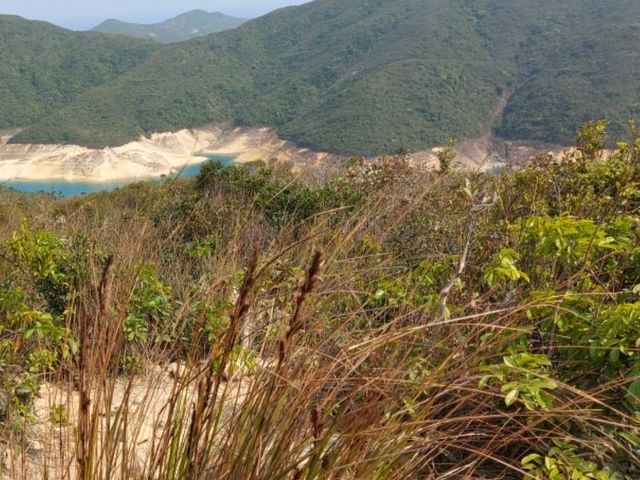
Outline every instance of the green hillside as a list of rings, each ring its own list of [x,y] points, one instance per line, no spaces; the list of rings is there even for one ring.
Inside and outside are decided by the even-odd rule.
[[[110,19],[95,27],[93,31],[110,34],[123,35],[153,40],[163,43],[174,43],[206,35],[236,28],[247,20],[224,15],[220,12],[207,12],[203,10],[193,10],[160,23],[147,25],[123,22],[115,19]]]
[[[119,38],[93,33],[76,33],[42,22],[29,21],[15,16],[0,16],[0,106],[0,129],[27,126],[37,121],[44,115],[67,104],[79,95],[116,77],[148,58],[158,47],[150,42],[133,39]]]
[[[280,10],[231,31],[167,47],[138,67],[73,102],[15,138],[15,142],[72,142],[95,146],[121,144],[143,133],[169,130],[229,120],[242,125],[275,125],[283,136],[311,148],[349,154],[419,149],[443,142],[447,137],[470,138],[494,130],[503,137],[569,142],[577,125],[585,120],[606,116],[612,120],[612,131],[617,135],[630,115],[638,117],[640,65],[640,2],[621,0],[605,5],[597,0],[528,1],[524,0],[350,0],[317,0],[306,5]],[[498,106],[508,101],[504,116]]]

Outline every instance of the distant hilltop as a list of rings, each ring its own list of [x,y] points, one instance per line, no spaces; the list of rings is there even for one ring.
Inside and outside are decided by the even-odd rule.
[[[123,22],[116,19],[109,19],[92,29],[92,31],[109,34],[122,35],[139,38],[154,40],[163,43],[175,43],[210,34],[233,29],[244,23],[247,19],[236,18],[219,12],[207,12],[203,10],[194,10],[177,16],[160,23],[147,25]]]

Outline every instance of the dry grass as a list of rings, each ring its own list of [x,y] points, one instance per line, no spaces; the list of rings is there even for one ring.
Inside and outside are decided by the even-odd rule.
[[[507,408],[499,385],[479,386],[487,365],[499,364],[514,341],[525,333],[534,341],[526,311],[545,305],[561,308],[550,296],[538,302],[527,296],[480,287],[482,272],[504,241],[503,221],[513,206],[503,204],[514,192],[504,191],[496,205],[477,200],[475,204],[459,194],[462,179],[412,172],[389,182],[356,207],[330,209],[274,228],[254,206],[216,186],[197,197],[188,183],[133,187],[120,192],[72,200],[28,199],[2,191],[2,221],[5,240],[18,228],[22,216],[38,228],[54,231],[64,238],[81,237],[86,273],[74,288],[67,323],[80,342],[79,355],[62,363],[56,373],[43,375],[44,386],[36,405],[37,419],[7,437],[0,463],[0,478],[15,479],[363,479],[471,479],[524,478],[521,459],[530,452],[545,452],[555,439],[572,440],[588,458],[602,465],[626,451],[626,462],[637,467],[637,456],[615,431],[638,426],[636,418],[612,400],[623,381],[616,377],[595,386],[566,377],[556,379],[552,408],[530,410],[519,403]],[[162,282],[172,287],[172,340],[155,340],[133,348],[122,335],[143,262],[157,264]],[[423,260],[448,266],[432,284],[433,304],[407,301],[377,305],[371,299],[380,280],[397,279]],[[227,323],[210,342],[206,339],[204,314],[192,314],[199,302],[229,302]],[[211,233],[223,239],[210,254],[196,258],[184,254],[188,244]],[[144,359],[135,372],[123,369],[123,354]],[[472,182],[484,189],[496,187],[501,180],[473,176]],[[545,336],[537,351],[553,353],[553,340]]]

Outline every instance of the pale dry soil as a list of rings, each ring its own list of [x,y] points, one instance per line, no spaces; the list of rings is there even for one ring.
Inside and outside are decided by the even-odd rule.
[[[118,440],[110,443],[118,445],[112,465],[121,466],[124,454],[128,457],[127,465],[136,465],[140,472],[145,472],[153,451],[159,448],[159,443],[166,429],[171,426],[168,420],[170,403],[176,398],[180,397],[185,412],[190,412],[196,400],[196,380],[191,381],[191,373],[175,363],[164,366],[153,366],[142,374],[132,378],[116,378],[108,380],[106,389],[95,386],[91,394],[91,410],[97,412],[99,437],[98,442],[98,455],[107,455],[104,438],[111,432],[117,432]],[[76,447],[78,418],[79,392],[69,383],[47,383],[42,386],[39,396],[35,402],[35,416],[27,426],[21,439],[10,442],[0,440],[0,480],[59,480],[76,478]],[[242,403],[250,379],[241,373],[236,375],[223,385],[225,402],[223,420],[230,417],[231,409]],[[109,391],[108,397],[97,392]],[[127,422],[121,421],[126,416]]]
[[[305,149],[278,137],[276,130],[269,128],[243,128],[226,125],[211,125],[197,129],[187,129],[176,132],[157,133],[122,146],[102,149],[92,149],[71,145],[16,145],[7,143],[16,130],[0,132],[0,182],[9,180],[48,181],[64,180],[69,181],[99,182],[149,178],[172,174],[187,165],[202,163],[215,154],[233,156],[236,162],[245,163],[259,160],[266,161],[288,162],[297,167],[331,167],[339,164],[345,159],[337,155]],[[561,153],[562,148],[558,146],[533,143],[504,141],[486,135],[479,138],[462,142],[456,146],[458,157],[456,161],[459,167],[484,171],[503,166],[526,164],[535,154],[543,152]],[[411,154],[412,163],[429,168],[437,167],[437,148]]]
[[[219,125],[166,133],[157,133],[122,146],[99,149],[91,149],[74,145],[24,145],[8,144],[9,139],[15,132],[0,132],[0,181],[15,180],[37,181],[44,180],[55,180],[95,182],[140,179],[172,174],[185,166],[204,162],[210,157],[216,155],[233,156],[236,162],[267,161],[274,159],[302,164],[331,161],[337,157],[329,154],[309,151],[279,138],[273,129],[265,128],[236,128],[226,125]]]

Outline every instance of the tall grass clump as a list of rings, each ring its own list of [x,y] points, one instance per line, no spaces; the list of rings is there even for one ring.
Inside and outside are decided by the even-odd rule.
[[[384,158],[374,163],[354,162],[324,181],[283,171],[208,165],[196,181],[174,180],[75,199],[58,199],[1,191],[0,314],[0,478],[147,479],[392,479],[419,478],[632,479],[640,477],[640,362],[640,166],[633,140],[610,155],[586,156],[577,151],[556,162],[537,162],[526,168],[492,175],[468,172],[429,172],[411,166],[405,157]]]

